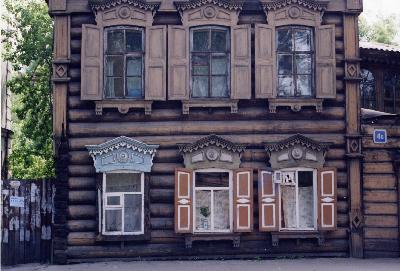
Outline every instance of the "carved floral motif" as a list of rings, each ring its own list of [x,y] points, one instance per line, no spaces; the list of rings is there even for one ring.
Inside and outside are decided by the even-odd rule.
[[[150,10],[153,11],[158,9],[160,5],[160,2],[149,2],[142,0],[89,0],[89,5],[95,10],[102,10],[109,9],[113,7],[118,6],[122,4],[126,4],[146,10]],[[130,16],[126,14],[127,18]],[[122,17],[120,13],[119,15]]]

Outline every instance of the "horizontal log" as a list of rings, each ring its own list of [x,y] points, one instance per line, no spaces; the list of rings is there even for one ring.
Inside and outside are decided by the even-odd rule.
[[[324,14],[323,19],[323,23],[326,24],[332,24],[336,25],[336,28],[341,28],[342,30],[342,27],[341,27],[343,24],[342,16],[334,15],[336,14],[332,14],[326,13],[328,14]]]
[[[171,204],[152,204],[150,205],[150,209],[151,217],[173,217],[174,211],[174,207],[173,203]]]
[[[150,187],[153,188],[157,187],[158,188],[174,188],[175,183],[174,179],[175,179],[174,175],[170,174],[168,175],[159,175],[151,174],[150,179]]]
[[[274,142],[283,140],[295,134],[269,134],[267,135],[255,134],[237,135],[223,134],[218,135],[237,144],[246,144],[250,147],[252,146],[263,147],[265,142]],[[191,143],[209,134],[204,134],[202,135],[189,135],[181,136],[177,135],[172,137],[168,136],[135,136],[134,139],[150,144],[159,144],[161,148],[176,148],[178,143]],[[94,145],[103,143],[116,137],[81,137],[79,138],[69,138],[69,144],[70,150],[87,150],[85,145]],[[339,147],[343,147],[345,140],[344,135],[340,134],[323,134],[302,134],[305,136],[317,141],[332,142],[333,144],[332,148]]]
[[[397,181],[395,175],[393,174],[364,174],[363,179],[363,187],[366,189],[396,189],[397,185]]]
[[[377,150],[364,150],[363,154],[364,156],[364,161],[367,162],[391,162],[393,159],[393,155],[391,150],[381,149]]]
[[[77,27],[81,28],[81,25],[84,24],[94,24],[96,23],[93,16],[91,16],[87,14],[73,14],[75,15],[71,16],[71,20],[70,25],[71,23],[71,28]]]
[[[374,251],[366,250],[364,252],[364,258],[368,259],[369,258],[397,258],[399,254],[398,251],[380,251],[372,250]]]
[[[397,196],[398,198],[397,191],[395,190],[364,190],[363,193],[363,197],[364,201],[368,202],[372,202],[383,203],[381,202],[390,203],[397,202]]]
[[[398,205],[395,203],[373,203],[365,202],[364,205],[364,213],[367,215],[393,215],[397,215],[398,213]]]
[[[154,230],[173,230],[174,228],[174,218],[151,218],[151,229]]]
[[[93,232],[70,232],[67,237],[67,241],[68,245],[73,246],[86,246],[95,245],[96,238],[96,234]]]
[[[385,129],[388,137],[400,137],[400,128],[399,126],[387,125],[370,125],[363,124],[361,127],[362,132],[364,135],[368,135],[372,136],[374,132],[375,129]]]
[[[96,185],[96,181],[95,178],[77,177],[71,177],[69,179],[68,178],[69,188],[73,190],[74,189],[78,190],[79,189],[87,189],[87,190],[91,189],[95,189]]]
[[[150,198],[152,203],[173,203],[174,201],[174,189],[151,189],[150,192]]]
[[[394,174],[394,172],[393,163],[389,162],[384,162],[378,163],[374,162],[376,163],[364,163],[363,166],[364,174]]]
[[[69,205],[68,208],[68,214],[69,218],[74,219],[88,219],[92,218],[93,219],[95,218],[97,213],[96,206],[94,205]]]
[[[273,120],[267,121],[256,121],[198,121],[194,122],[182,121],[158,122],[131,122],[127,123],[123,122],[105,123],[69,123],[69,134],[74,137],[81,136],[89,136],[93,135],[102,136],[120,136],[122,130],[126,136],[162,135],[172,136],[175,135],[185,135],[218,133],[228,133],[232,135],[245,134],[276,133],[289,133],[295,131],[298,133],[339,133],[345,130],[345,121],[334,120],[312,121],[314,122],[300,120],[292,121],[279,121]]]
[[[93,203],[97,201],[97,191],[69,191],[69,202],[73,204],[86,203]]]
[[[70,42],[71,53],[80,53],[81,51],[81,40],[79,39],[80,40],[74,39],[73,38]]]
[[[364,230],[364,234],[365,238],[369,238],[386,239],[394,239],[398,238],[399,231],[398,228],[365,228]]]
[[[77,232],[94,231],[98,228],[98,224],[96,220],[69,220],[67,223],[67,227],[69,231],[73,232]]]
[[[383,144],[377,144],[373,142],[373,138],[371,137],[363,137],[362,139],[362,143],[364,150],[365,148],[376,149],[399,149],[400,147],[400,140],[397,138],[389,138],[387,139],[387,143]]]
[[[365,250],[375,251],[388,252],[388,251],[399,252],[399,242],[396,240],[385,239],[381,240],[377,239],[365,239],[364,242],[364,246]]]
[[[398,218],[397,216],[393,216],[385,215],[387,216],[381,215],[366,215],[364,216],[365,222],[365,227],[397,227],[398,225]]]

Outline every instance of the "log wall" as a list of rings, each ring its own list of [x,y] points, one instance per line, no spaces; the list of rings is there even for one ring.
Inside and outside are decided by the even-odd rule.
[[[400,150],[400,126],[393,121],[387,120],[383,120],[370,124],[362,124],[364,161],[363,162],[363,193],[364,215],[365,222],[364,229],[364,245],[365,257],[396,257],[400,256],[400,232],[399,223],[400,215],[399,180],[398,169],[395,168],[395,152]],[[374,144],[372,136],[374,129],[387,129],[388,135],[388,144]]]
[[[183,115],[181,102],[173,101],[153,102],[152,115],[145,115],[143,110],[131,110],[126,114],[121,114],[115,109],[105,109],[102,116],[96,115],[94,102],[80,100],[80,61],[82,24],[95,24],[94,16],[86,7],[82,6],[76,1],[69,1],[68,9],[70,18],[70,60],[68,72],[67,112],[68,166],[68,181],[64,192],[68,193],[66,211],[66,235],[61,235],[59,242],[65,250],[60,250],[60,262],[67,263],[114,258],[183,259],[193,258],[198,259],[271,257],[290,256],[349,256],[349,188],[346,158],[346,96],[344,78],[344,44],[343,15],[338,12],[327,12],[323,18],[323,24],[334,24],[336,28],[337,88],[337,99],[324,101],[322,113],[318,113],[313,109],[303,109],[299,112],[293,112],[289,109],[278,108],[276,113],[269,113],[267,100],[255,100],[239,101],[238,113],[232,115],[228,109],[191,109],[190,115]],[[178,151],[177,143],[189,143],[212,133],[221,136],[235,143],[244,143],[249,145],[243,155],[241,167],[262,168],[268,166],[267,154],[263,148],[264,143],[282,140],[295,134],[299,133],[318,141],[325,141],[333,143],[326,157],[326,166],[338,168],[338,229],[328,233],[324,244],[318,245],[316,240],[304,240],[298,243],[294,240],[281,240],[278,247],[272,247],[270,234],[258,232],[257,187],[257,174],[255,174],[254,191],[254,232],[247,234],[243,234],[239,248],[233,248],[229,241],[195,242],[192,249],[186,249],[183,236],[174,233],[174,208],[173,204],[174,188],[174,168],[183,166],[183,160]],[[95,238],[98,226],[96,220],[96,176],[94,166],[84,145],[101,143],[122,135],[131,137],[149,144],[159,144],[160,148],[154,158],[154,166],[149,177],[150,193],[151,237],[150,241],[113,242],[97,242]],[[265,23],[265,14],[261,11],[249,11],[243,10],[240,19],[242,23]],[[155,24],[179,24],[178,13],[159,13],[155,19]],[[254,63],[252,63],[252,78],[254,82]],[[252,84],[252,95],[254,98],[254,83]]]

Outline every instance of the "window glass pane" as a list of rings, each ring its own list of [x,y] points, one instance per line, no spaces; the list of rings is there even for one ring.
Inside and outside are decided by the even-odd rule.
[[[109,232],[112,231],[121,231],[122,229],[122,210],[118,209],[120,210],[105,210],[105,231]]]
[[[196,221],[195,228],[197,230],[204,231],[211,230],[211,191],[195,191],[195,202],[196,206],[195,211],[195,217]]]
[[[193,54],[192,57],[192,65],[209,65],[209,56],[210,55],[202,53],[204,54]]]
[[[230,96],[228,94],[227,77],[225,76],[213,76],[212,79],[212,84],[211,96],[214,97],[226,97]]]
[[[110,53],[120,53],[124,52],[124,31],[122,30],[109,30],[107,36],[107,52]]]
[[[127,76],[141,76],[142,74],[142,57],[127,57]]]
[[[277,50],[280,51],[291,51],[292,49],[292,37],[291,30],[289,29],[279,29],[277,32]]]
[[[301,29],[303,30],[297,29],[294,31],[295,45],[295,51],[311,51],[311,31],[309,30]]]
[[[311,55],[305,54],[296,54],[295,59],[296,57],[296,68],[297,74],[311,74],[312,70],[312,64]]]
[[[193,50],[196,51],[208,51],[209,47],[209,30],[196,30],[194,31],[193,32]]]
[[[297,227],[296,208],[296,187],[293,185],[281,185],[281,222],[282,228],[295,228]]]
[[[221,30],[212,30],[211,33],[211,50],[214,51],[226,51],[227,47],[227,31]]]
[[[140,77],[128,77],[127,80],[127,97],[133,97],[135,98],[142,97],[142,78]]]
[[[313,184],[313,171],[298,171],[298,190],[299,196],[298,194],[299,206],[299,228],[314,228],[314,207]]]
[[[193,97],[208,97],[208,93],[209,89],[208,80],[209,80],[208,76],[193,76]]]
[[[124,93],[123,89],[124,87],[123,78],[121,77],[107,77],[106,80],[106,97],[110,98],[123,97]]]
[[[193,66],[193,74],[196,75],[209,75],[209,70],[208,66]]]
[[[217,230],[229,230],[230,228],[229,211],[230,202],[229,204],[229,192],[228,190],[224,190],[222,191],[214,191],[213,196],[214,194],[214,211],[213,209],[214,229]]]
[[[297,94],[303,96],[308,96],[312,94],[311,91],[311,76],[309,75],[299,75],[298,74],[296,84],[297,82]]]
[[[120,205],[120,196],[107,196],[107,205]]]
[[[279,76],[278,85],[278,96],[293,96],[294,94],[293,76]]]
[[[195,186],[198,187],[229,187],[229,174],[226,172],[196,172],[195,178],[196,178],[195,182]]]
[[[227,75],[228,65],[227,57],[225,56],[212,56],[212,74],[215,75]]]
[[[128,52],[137,51],[142,51],[142,32],[140,31],[130,30],[126,30],[126,49]]]
[[[124,60],[123,56],[107,56],[106,61],[106,75],[109,76],[114,76],[121,77],[123,76]]]
[[[106,178],[106,192],[140,192],[141,190],[141,174],[137,173],[107,173]]]
[[[292,69],[292,55],[278,55],[278,73],[281,74],[292,74],[293,70]]]
[[[138,232],[142,230],[142,195],[140,194],[125,194],[124,197],[124,231],[127,232]]]

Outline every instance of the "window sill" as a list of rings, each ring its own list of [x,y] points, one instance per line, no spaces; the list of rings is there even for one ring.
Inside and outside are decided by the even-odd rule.
[[[231,113],[237,113],[238,109],[238,100],[229,99],[223,98],[217,99],[213,98],[211,99],[196,99],[186,100],[182,101],[182,110],[184,115],[189,114],[190,108],[229,108],[231,109]]]
[[[301,238],[302,239],[317,239],[318,243],[318,245],[322,245],[325,241],[325,238],[323,232],[315,231],[316,230],[310,231],[292,230],[294,231],[287,231],[273,232],[271,233],[272,239],[272,246],[274,247],[278,247],[279,245],[279,240],[282,239],[296,239],[297,243],[300,243]]]
[[[98,234],[96,237],[96,242],[115,242],[134,241],[147,241],[151,239],[149,233],[144,233],[146,234],[134,235],[106,235]]]
[[[132,108],[143,108],[145,112],[145,115],[151,115],[152,109],[152,102],[154,101],[138,100],[104,100],[100,101],[95,101],[96,107],[96,115],[102,115],[104,107],[105,108],[117,108],[118,110],[121,114],[125,114]]]
[[[318,112],[322,112],[323,106],[323,99],[307,98],[279,98],[275,99],[270,99],[268,100],[269,104],[269,109],[270,113],[276,113],[276,108],[279,107],[290,107],[292,111],[297,112],[301,111],[302,107],[307,106],[315,107],[316,111]]]
[[[185,247],[190,249],[191,247],[192,249],[192,243],[195,241],[214,241],[227,240],[231,240],[232,242],[233,247],[238,248],[240,245],[240,238],[241,234],[235,233],[194,233],[190,234],[185,234]]]

